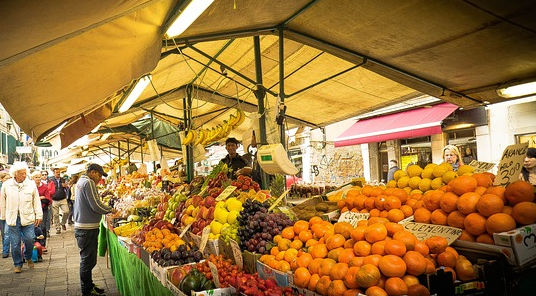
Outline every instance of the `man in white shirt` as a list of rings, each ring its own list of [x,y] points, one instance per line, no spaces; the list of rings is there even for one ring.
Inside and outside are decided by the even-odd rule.
[[[34,264],[32,257],[33,248],[35,237],[35,232],[34,227],[39,225],[43,217],[43,213],[41,207],[41,202],[35,182],[27,178],[28,168],[25,162],[17,162],[10,168],[10,174],[14,177],[4,182],[0,191],[0,219],[5,220],[8,225],[12,256],[14,263],[14,272],[19,274],[22,270],[23,261],[21,249],[21,239],[24,243],[25,247],[24,254],[29,268],[33,268]]]

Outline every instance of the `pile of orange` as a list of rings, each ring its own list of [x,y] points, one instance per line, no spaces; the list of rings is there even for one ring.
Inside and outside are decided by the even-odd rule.
[[[424,274],[433,274],[439,266],[453,273],[453,278],[475,278],[475,273],[470,263],[449,246],[445,238],[433,237],[423,242],[419,241],[413,234],[407,231],[398,223],[390,222],[385,218],[377,217],[361,221],[355,228],[347,222],[339,222],[332,225],[315,217],[306,225],[307,221],[298,221],[296,230],[310,232],[313,238],[306,240],[306,246],[296,252],[296,258],[286,255],[291,248],[281,250],[281,241],[286,239],[292,243],[299,239],[301,232],[294,232],[294,239],[279,237],[276,249],[269,255],[265,255],[259,260],[270,266],[278,266],[284,260],[293,271],[293,281],[296,286],[314,291],[321,295],[335,296],[356,295],[363,293],[367,295],[429,295],[427,288],[419,283],[418,276]],[[286,236],[290,238],[290,230]]]

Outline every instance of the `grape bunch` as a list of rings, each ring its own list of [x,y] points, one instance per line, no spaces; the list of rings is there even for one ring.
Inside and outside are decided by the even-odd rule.
[[[269,213],[268,210],[269,205],[267,202],[261,203],[258,201],[247,200],[243,205],[244,209],[240,213],[238,220],[240,227],[237,233],[240,240],[239,245],[242,250],[247,250],[251,252],[257,252],[263,254],[268,253],[269,249],[267,245],[272,239],[275,236],[281,233],[283,228],[293,225],[293,222],[285,214],[279,213]]]
[[[229,226],[222,228],[221,232],[220,237],[223,238],[226,243],[229,243],[231,239],[236,240],[234,241],[240,242],[240,240],[238,236],[238,230],[239,224],[235,222]]]

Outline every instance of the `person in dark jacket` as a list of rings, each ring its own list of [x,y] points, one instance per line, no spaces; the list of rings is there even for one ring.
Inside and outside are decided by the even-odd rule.
[[[393,159],[391,160],[390,161],[390,168],[388,172],[387,179],[387,181],[394,180],[394,173],[400,169],[397,165],[397,160]]]
[[[55,185],[55,191],[52,195],[53,222],[56,229],[56,234],[61,234],[61,229],[66,230],[66,225],[67,219],[69,215],[69,207],[67,197],[67,192],[68,186],[66,181],[60,175],[60,169],[55,167],[54,172],[54,176],[52,176],[50,180]],[[61,223],[59,219],[60,214],[61,209],[62,216]]]
[[[236,152],[239,145],[239,141],[235,138],[230,137],[226,141],[226,148],[228,155],[220,161],[226,164],[230,168],[232,168],[232,172],[228,177],[235,180],[238,175],[250,175],[252,170],[250,162],[243,156],[240,155]]]
[[[114,209],[102,203],[99,196],[96,185],[102,178],[107,176],[100,165],[92,163],[88,166],[86,174],[81,176],[76,184],[74,209],[73,214],[75,228],[74,233],[80,252],[80,273],[81,291],[83,296],[90,295],[102,295],[105,291],[98,287],[93,283],[92,276],[92,269],[96,266],[97,260],[98,241],[100,222],[103,214],[111,213]]]

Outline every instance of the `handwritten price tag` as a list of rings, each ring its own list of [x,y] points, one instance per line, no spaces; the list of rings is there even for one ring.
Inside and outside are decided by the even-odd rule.
[[[449,245],[455,241],[462,233],[462,229],[458,228],[440,225],[429,224],[413,222],[408,222],[402,225],[404,228],[412,233],[421,241],[433,236],[438,236],[445,237],[447,240]]]
[[[231,185],[227,187],[217,196],[219,197],[216,197],[216,201],[218,201],[225,200],[229,195],[235,191],[237,187]]]
[[[183,237],[187,232],[190,228],[191,226],[191,224],[190,224],[186,226],[182,231],[179,236],[180,238],[184,238]]]
[[[218,271],[217,268],[215,264],[209,261],[208,263],[213,279],[214,285],[215,283],[216,288],[220,288],[220,284]]]
[[[342,213],[339,218],[337,222],[347,222],[351,224],[352,226],[356,227],[359,220],[367,220],[371,214],[367,213],[360,213],[348,211],[349,212]]]
[[[230,245],[233,253],[233,257],[235,261],[235,264],[241,269],[243,269],[243,260],[242,253],[240,249],[239,245],[236,241],[231,239],[230,241]]]
[[[517,181],[521,172],[523,165],[524,159],[526,155],[528,147],[528,143],[523,143],[507,146],[502,155],[496,179],[495,180],[494,185],[497,185],[506,187],[511,183]]]
[[[481,173],[486,172],[492,169],[495,165],[494,163],[483,162],[474,160],[473,160],[468,164],[473,167],[475,171],[475,173]]]
[[[208,226],[207,226],[203,229],[201,239],[199,250],[203,253],[205,248],[208,241],[208,238],[211,231],[211,229],[210,225]]]
[[[290,190],[289,188],[288,190],[287,190],[281,194],[279,198],[272,204],[273,205],[269,207],[268,211],[272,211],[281,201],[287,194]]]

